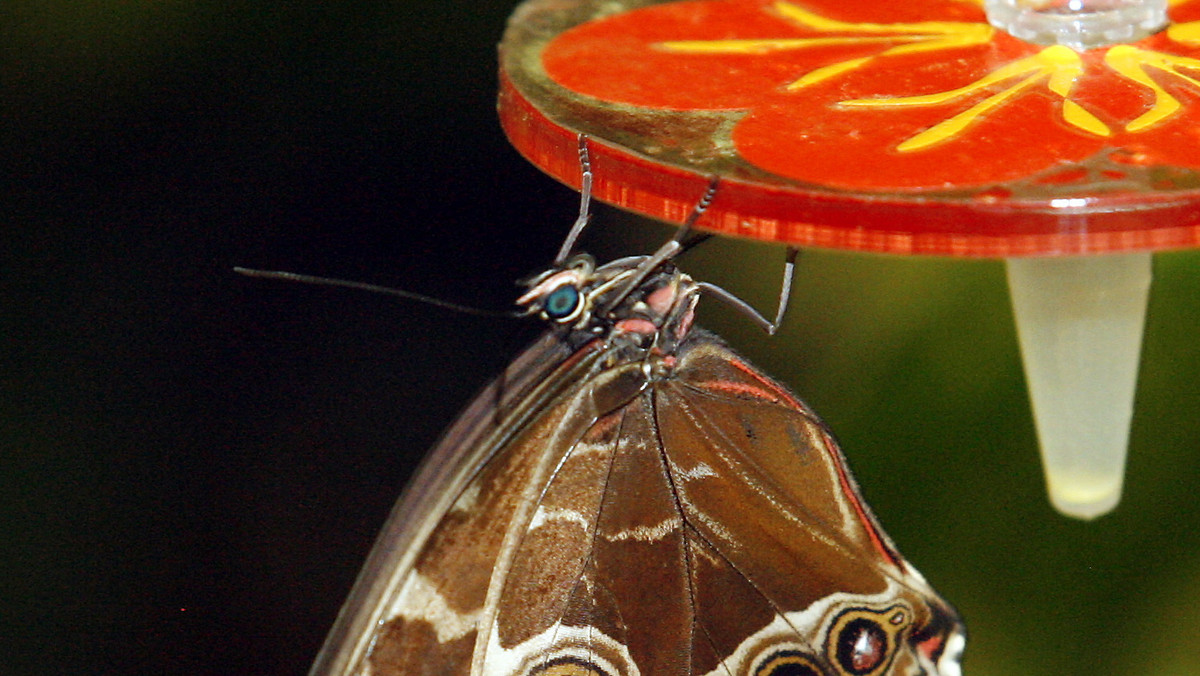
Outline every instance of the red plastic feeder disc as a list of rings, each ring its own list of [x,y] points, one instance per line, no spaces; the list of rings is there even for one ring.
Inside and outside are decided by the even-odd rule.
[[[579,185],[576,134],[590,135],[597,198],[650,216],[678,222],[692,209],[713,174],[722,176],[721,190],[699,226],[717,232],[797,245],[897,253],[989,257],[1097,253],[1193,247],[1200,239],[1200,0],[1174,3],[1169,28],[1143,41],[1082,51],[1023,43],[988,25],[979,3],[961,0],[858,0],[705,0],[658,2],[631,0],[528,0],[514,14],[501,46],[500,118],[514,146],[536,165],[567,184]]]

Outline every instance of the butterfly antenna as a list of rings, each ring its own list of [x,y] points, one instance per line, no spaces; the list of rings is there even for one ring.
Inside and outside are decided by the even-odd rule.
[[[697,282],[698,286],[708,295],[724,303],[751,320],[769,335],[774,335],[783,321],[789,304],[794,276],[795,262],[800,250],[794,247],[788,247],[785,260],[784,272],[776,314],[772,322],[743,299],[719,286],[706,282]],[[705,212],[715,197],[719,183],[719,177],[715,176],[710,180],[708,189],[689,217],[679,229],[673,238],[646,262],[649,267],[638,279],[638,284],[652,270],[664,261],[713,237],[710,233],[692,233],[693,226]]]
[[[589,222],[591,217],[590,208],[593,174],[592,174],[586,134],[578,134],[578,150],[581,173],[580,202],[579,214],[562,245],[554,261],[554,265],[558,266],[565,262],[573,249],[578,238]]]
[[[525,316],[525,312],[515,311],[506,312],[486,310],[463,305],[408,291],[361,282],[315,276],[283,271],[272,271],[235,267],[233,271],[246,276],[256,278],[271,279],[315,285],[348,288],[395,296],[424,303],[431,305],[474,316],[516,318]]]
[[[681,248],[683,252],[689,251],[695,247],[712,238],[714,234],[705,232],[699,232],[697,233],[691,233],[686,239],[681,242]]]
[[[691,233],[693,226],[705,212],[715,197],[720,183],[719,177],[714,175],[710,180],[707,190],[684,223],[680,226],[675,235],[641,263],[631,278],[625,281],[625,289],[620,293],[615,295],[600,311],[606,313],[623,301],[630,292],[642,284],[645,279],[664,262],[673,258],[689,247],[707,239],[710,235],[703,233],[695,234]]]
[[[710,179],[706,192],[694,207],[691,213],[676,233],[672,240],[680,245],[681,249],[686,247],[685,242],[695,238],[700,238],[696,244],[712,235],[704,234],[694,234],[690,231],[707,210],[716,196],[720,183],[720,177],[714,174]]]
[[[719,176],[713,175],[705,192],[674,236],[641,263],[633,275],[626,281],[623,292],[614,295],[599,312],[606,313],[618,305],[656,269],[663,263],[711,238],[711,233],[693,232],[693,228],[715,199],[720,183]],[[746,301],[719,286],[705,282],[697,283],[704,293],[726,304],[747,317],[769,335],[774,335],[783,321],[789,304],[794,275],[795,263],[799,250],[788,246],[777,311],[773,321],[768,319]],[[578,134],[578,147],[581,175],[580,211],[555,259],[555,265],[561,265],[571,253],[578,238],[590,220],[590,203],[593,177],[586,134]]]

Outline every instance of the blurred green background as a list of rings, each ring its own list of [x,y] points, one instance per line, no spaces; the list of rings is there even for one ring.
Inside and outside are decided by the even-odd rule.
[[[0,248],[0,674],[297,674],[306,670],[409,470],[470,396],[539,330],[535,325],[491,322],[366,294],[244,279],[230,273],[234,265],[287,269],[382,283],[486,307],[507,307],[518,279],[548,262],[574,215],[575,195],[540,174],[509,149],[494,117],[495,46],[513,2],[61,2],[6,2],[0,10],[0,153],[3,160],[3,244]],[[713,302],[703,305],[702,321],[804,397],[837,431],[868,499],[904,552],[966,616],[970,630],[966,675],[1072,676],[1200,673],[1200,456],[1199,256],[1189,252],[1158,255],[1124,501],[1115,513],[1088,524],[1054,514],[1045,498],[1001,263],[811,252],[803,255],[791,316],[780,336],[769,339]],[[773,308],[781,249],[720,239],[688,255],[688,270]],[[586,244],[603,257],[646,251],[669,231],[603,209]]]

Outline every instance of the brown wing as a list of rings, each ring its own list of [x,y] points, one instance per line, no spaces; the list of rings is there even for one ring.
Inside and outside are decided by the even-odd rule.
[[[397,565],[376,601],[361,656],[342,673],[425,675],[533,675],[554,676],[744,674],[899,674],[934,661],[955,621],[942,602],[904,564],[863,506],[838,451],[822,425],[785,390],[705,334],[696,333],[675,356],[625,358],[599,341],[575,355],[520,399],[485,435],[474,432],[469,451],[458,450],[446,498],[425,512],[408,537],[412,554],[388,551]],[[839,659],[869,668],[838,672]]]
[[[553,476],[558,461],[569,452],[602,413],[596,406],[612,408],[636,394],[642,385],[638,373],[608,370],[603,343],[596,341],[564,360],[543,342],[525,353],[510,370],[530,383],[525,389],[504,389],[508,398],[497,403],[497,385],[482,393],[429,458],[393,514],[338,622],[342,630],[334,630],[312,674],[439,675],[470,674],[479,626],[490,626],[495,606],[489,604],[489,590],[497,580],[510,579],[514,546],[535,514],[541,492]],[[540,378],[529,378],[530,369],[537,370]],[[508,388],[521,386],[519,381],[509,381]]]
[[[694,673],[867,674],[938,673],[935,652],[959,626],[953,611],[899,555],[862,500],[837,445],[823,423],[793,395],[713,338],[692,340],[680,355],[675,377],[657,388],[656,416],[663,452],[672,468],[677,499],[696,542],[693,569],[698,631],[710,641],[722,664],[694,664]],[[855,655],[847,652],[844,644],[862,639],[864,649],[852,670]]]
[[[643,392],[598,421],[560,458],[531,516],[513,542],[512,564],[494,584],[476,656],[478,674],[617,675],[908,673],[921,667],[934,674],[937,655],[957,623],[951,611],[900,558],[864,507],[838,450],[822,424],[790,394],[710,337],[696,337],[681,351],[671,376],[649,382]],[[643,372],[644,363],[624,365],[610,372]],[[597,382],[593,397],[606,390]]]
[[[448,547],[451,560],[471,560],[475,565],[465,567],[476,577],[488,578],[498,547],[492,527],[482,527],[464,518],[463,506],[476,496],[491,504],[504,497],[492,489],[504,472],[504,463],[513,463],[540,448],[523,446],[512,439],[528,425],[540,402],[550,401],[586,380],[586,372],[593,367],[594,350],[581,351],[575,358],[557,336],[548,333],[517,357],[506,372],[478,395],[422,463],[388,519],[309,675],[314,676],[339,676],[362,673],[372,649],[381,657],[404,651],[386,637],[396,635],[398,627],[387,621],[402,607],[401,592],[408,585],[408,593],[420,597],[424,588],[412,574],[418,555],[428,559]],[[450,628],[454,611],[470,612],[473,606],[461,603],[449,609],[439,635],[444,639],[461,630]],[[421,647],[424,630],[418,622],[412,633],[415,647]],[[466,640],[448,639],[445,651],[455,653]],[[455,673],[450,671],[393,670],[374,673]],[[471,576],[460,576],[450,587],[471,586]],[[459,547],[453,547],[455,524],[461,521]],[[501,449],[516,446],[517,454],[505,456]],[[513,504],[501,502],[501,509],[512,509]],[[430,538],[439,533],[436,544],[430,545]],[[495,456],[501,456],[499,463],[488,462]],[[561,377],[548,377],[557,371]]]

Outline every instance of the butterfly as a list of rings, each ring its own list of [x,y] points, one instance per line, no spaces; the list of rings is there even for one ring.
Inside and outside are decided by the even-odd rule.
[[[780,322],[789,286],[786,282],[776,322],[769,322],[726,291],[688,277],[671,260],[699,237],[689,230],[711,200],[715,183],[677,235],[656,253],[600,264],[571,250],[589,218],[591,179],[587,140],[581,137],[582,193],[580,213],[552,268],[529,280],[518,304],[551,327],[474,400],[426,459],[390,517],[311,672],[315,675],[426,676],[800,676],[957,675],[966,635],[957,614],[901,555],[865,505],[830,430],[802,401],[693,322],[697,301],[706,294],[733,303],[770,331]]]

